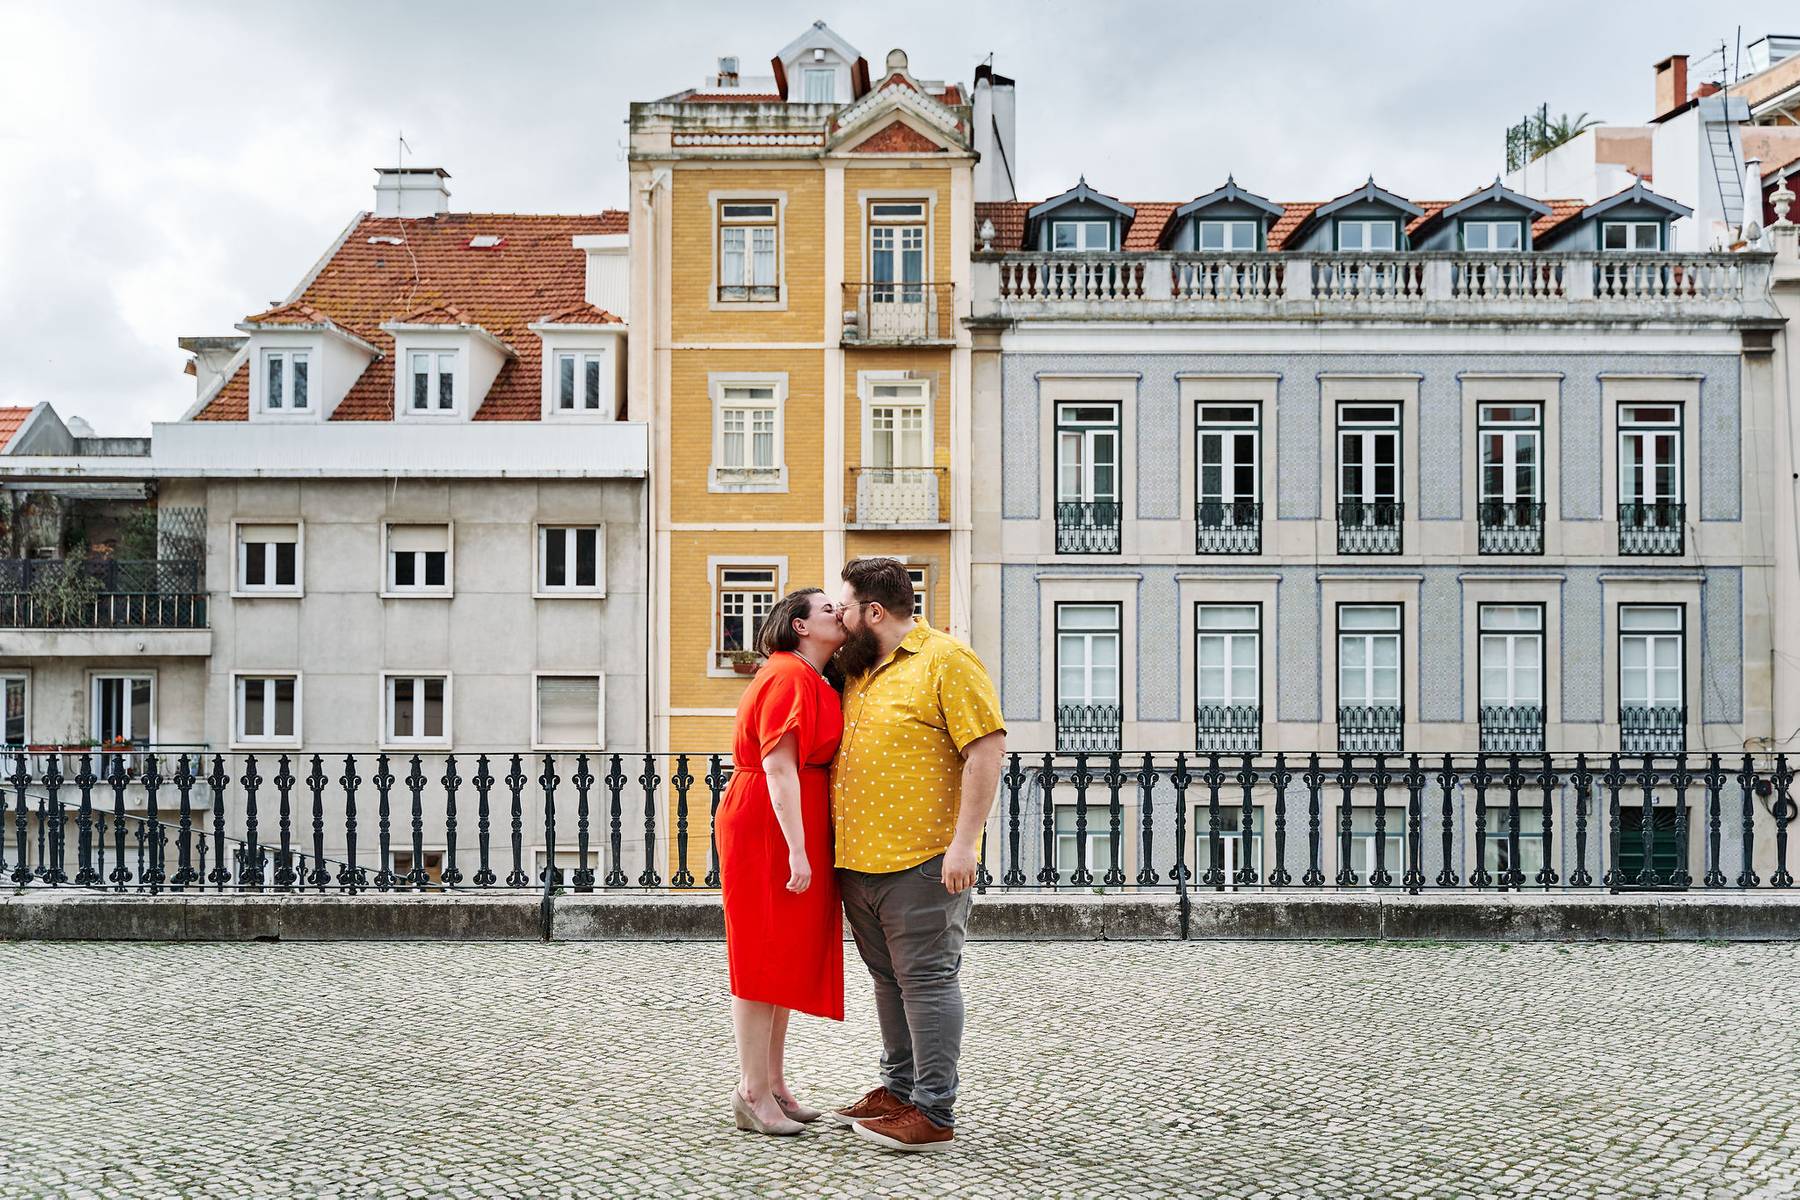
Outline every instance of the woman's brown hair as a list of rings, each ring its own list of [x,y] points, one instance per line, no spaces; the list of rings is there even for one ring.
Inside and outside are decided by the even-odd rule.
[[[776,653],[797,651],[800,643],[799,635],[793,630],[793,622],[798,619],[806,619],[811,613],[811,596],[823,594],[823,588],[811,587],[790,592],[775,604],[762,623],[756,637],[757,651],[766,658]]]

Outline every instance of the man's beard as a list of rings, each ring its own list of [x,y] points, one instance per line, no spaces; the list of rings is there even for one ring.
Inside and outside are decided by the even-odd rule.
[[[854,630],[846,629],[846,639],[833,655],[833,659],[847,680],[855,679],[869,672],[878,662],[882,656],[879,639],[869,627],[863,626]]]

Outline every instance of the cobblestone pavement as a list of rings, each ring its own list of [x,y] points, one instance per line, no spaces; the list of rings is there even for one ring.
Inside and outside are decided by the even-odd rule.
[[[1099,1196],[1292,1197],[1790,1197],[1800,1194],[1799,946],[1537,946],[993,943],[971,945],[964,971],[971,1014],[957,1152],[932,1158],[891,1156],[834,1127],[785,1141],[735,1133],[727,1111],[734,1070],[719,944],[454,945],[0,945],[0,1198],[29,1197]],[[872,1085],[875,1042],[868,986],[851,954],[849,1021],[796,1020],[790,1060],[802,1096],[842,1102]]]

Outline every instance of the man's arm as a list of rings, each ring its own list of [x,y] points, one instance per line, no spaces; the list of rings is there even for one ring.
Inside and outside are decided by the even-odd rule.
[[[957,823],[952,842],[945,856],[942,875],[945,887],[952,894],[958,894],[974,884],[976,873],[978,847],[996,796],[1005,753],[1005,730],[999,730],[970,742],[963,750],[964,763],[961,781],[961,799]]]

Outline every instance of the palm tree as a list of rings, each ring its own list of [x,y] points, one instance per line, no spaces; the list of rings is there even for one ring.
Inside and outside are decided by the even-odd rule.
[[[1585,111],[1573,117],[1564,112],[1554,121],[1541,119],[1538,129],[1532,134],[1531,157],[1538,157],[1571,140],[1587,129],[1601,124],[1600,119],[1590,119]]]

